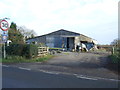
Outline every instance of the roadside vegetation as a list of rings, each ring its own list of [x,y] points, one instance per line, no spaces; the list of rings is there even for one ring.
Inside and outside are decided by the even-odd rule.
[[[54,56],[52,55],[48,55],[46,56],[38,57],[30,59],[27,59],[21,56],[7,56],[7,58],[5,59],[0,59],[0,63],[25,63],[38,62],[44,62],[52,58]]]
[[[39,45],[35,44],[15,44],[13,43],[8,46],[6,46],[6,58],[2,58],[0,61],[0,62],[5,63],[23,63],[38,62],[43,62],[48,60],[52,58],[54,56],[49,54],[49,53],[44,55],[38,56],[38,47],[41,47]],[[3,51],[2,54],[3,56]]]
[[[114,40],[111,44],[112,46],[113,44],[112,55],[108,56],[110,57],[112,61],[111,62],[115,64],[120,64],[120,40],[116,40],[118,39]]]
[[[112,63],[116,64],[120,64],[120,52],[119,51],[120,49],[115,48],[115,50],[113,54],[108,57],[111,58],[112,62]]]
[[[111,55],[108,56],[108,59],[105,67],[110,70],[119,75],[120,75],[120,66],[119,68],[120,64],[120,42],[119,44],[120,40],[116,40],[118,39],[114,40],[111,44],[112,46],[111,51]]]
[[[8,31],[8,40],[12,41],[11,42],[8,46],[7,42],[5,46],[6,55],[4,55],[4,47],[2,43],[0,46],[1,46],[0,49],[0,53],[1,57],[0,59],[0,63],[20,63],[27,62],[25,63],[30,62],[41,62],[46,61],[53,57],[53,55],[47,54],[39,56],[38,55],[38,47],[43,47],[43,45],[41,44],[37,44],[33,43],[31,44],[27,44],[26,41],[28,38],[33,38],[35,36],[35,32],[33,30],[29,30],[24,27],[19,27],[15,24],[17,23],[12,22]],[[5,56],[7,57],[4,57]]]

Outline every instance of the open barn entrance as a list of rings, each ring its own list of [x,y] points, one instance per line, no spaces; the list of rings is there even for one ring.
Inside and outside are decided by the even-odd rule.
[[[75,47],[74,40],[76,39],[73,37],[67,37],[67,50],[71,50],[70,51],[74,49]]]

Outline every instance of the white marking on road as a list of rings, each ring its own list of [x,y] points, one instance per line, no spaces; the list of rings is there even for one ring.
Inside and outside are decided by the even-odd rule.
[[[116,82],[120,81],[120,80],[114,79],[104,78],[98,77],[88,76],[76,74],[68,73],[64,72],[50,71],[43,70],[39,70],[39,71],[50,74],[57,74],[55,75],[59,74],[72,75],[77,76],[75,77],[80,78],[92,80],[105,80],[114,81],[118,81]],[[27,68],[19,67],[17,68],[30,71],[32,69]],[[11,66],[5,65],[0,65],[1,66],[5,67],[9,67]]]
[[[31,69],[28,68],[18,67],[19,69],[26,70],[30,71]]]
[[[5,67],[9,67],[10,66],[4,65],[1,66]]]
[[[50,74],[60,74],[58,72],[52,71],[51,71],[39,70],[39,71]]]
[[[118,81],[116,82],[120,81],[120,80],[112,79],[107,78],[95,77],[88,76],[80,75],[74,75],[78,78],[80,78],[92,80],[105,80],[114,81]]]
[[[92,78],[81,76],[77,76],[75,77],[84,79],[93,80],[97,80],[99,79]]]
[[[78,75],[76,74],[72,74],[76,76]]]
[[[96,78],[100,80],[101,78],[101,80],[105,80],[116,81],[120,81],[120,80],[112,79],[107,78],[95,77]]]
[[[120,80],[112,79],[105,78],[97,77],[88,76],[76,74],[74,74],[62,72],[49,71],[43,70],[39,70],[39,71],[50,74],[62,74],[69,75],[73,75],[78,78],[86,79],[91,80],[103,80],[116,81],[120,81]]]

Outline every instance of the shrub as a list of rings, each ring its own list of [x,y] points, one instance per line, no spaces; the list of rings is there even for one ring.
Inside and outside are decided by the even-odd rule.
[[[22,44],[11,44],[10,46],[6,46],[6,53],[9,55],[13,55],[22,56],[23,48],[24,50],[24,45]]]
[[[120,65],[120,48],[115,48],[114,52],[111,56],[112,62],[115,63],[119,63]]]
[[[38,49],[36,45],[32,44],[11,44],[10,46],[6,46],[6,51],[7,55],[9,55],[20,56],[25,57],[30,59],[37,56],[38,54]]]
[[[38,46],[33,44],[28,44],[27,46],[26,44],[22,54],[24,56],[27,58],[32,58],[37,56],[38,54]]]

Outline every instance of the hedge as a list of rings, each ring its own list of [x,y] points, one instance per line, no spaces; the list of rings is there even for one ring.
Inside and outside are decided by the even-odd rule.
[[[38,54],[38,46],[33,44],[11,44],[8,46],[6,46],[6,54],[9,55],[21,56],[27,58],[32,58],[37,56]]]
[[[28,45],[23,45],[25,46],[22,53],[22,56],[25,56],[27,58],[32,58],[37,56],[38,54],[38,46],[33,44],[26,44]]]

